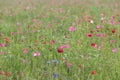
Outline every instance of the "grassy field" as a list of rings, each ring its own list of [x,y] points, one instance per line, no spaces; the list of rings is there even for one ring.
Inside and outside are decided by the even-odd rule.
[[[0,0],[0,80],[120,80],[120,0]]]

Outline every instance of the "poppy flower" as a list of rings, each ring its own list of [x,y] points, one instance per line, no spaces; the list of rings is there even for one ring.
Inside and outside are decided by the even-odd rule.
[[[50,40],[50,43],[51,45],[55,43],[55,41],[54,40]]]
[[[120,26],[120,21],[118,23]]]
[[[73,31],[76,29],[72,26],[70,27],[69,27],[68,31],[72,32]]]
[[[67,63],[67,67],[71,67],[73,65],[71,63]]]
[[[92,37],[92,34],[86,34],[86,37]]]
[[[114,25],[114,20],[112,19],[110,19],[109,23],[112,25]]]
[[[27,53],[27,52],[26,48],[23,48],[22,51],[23,53]]]
[[[116,48],[112,48],[112,52],[115,53],[116,53],[117,49]]]
[[[34,52],[33,55],[35,57],[39,56],[41,54],[38,52]]]
[[[95,75],[96,73],[96,71],[95,70],[91,70],[90,73],[91,75]]]
[[[58,53],[62,53],[63,51],[63,49],[62,48],[58,48],[57,51]]]
[[[96,44],[95,43],[91,43],[91,47],[95,48],[96,46]]]
[[[14,32],[9,33],[13,36],[14,34]]]
[[[4,47],[6,45],[4,43],[0,43],[0,47]]]
[[[113,28],[112,33],[115,33],[117,31],[114,29]]]

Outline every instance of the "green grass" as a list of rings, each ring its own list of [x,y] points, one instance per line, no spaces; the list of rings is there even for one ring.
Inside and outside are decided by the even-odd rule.
[[[115,0],[98,0],[97,2],[94,0],[56,0],[28,0],[24,1],[24,0],[19,1],[15,0],[6,0],[7,2],[0,0],[0,34],[3,34],[0,37],[0,44],[5,44],[5,46],[0,48],[0,80],[120,80],[120,54],[119,56],[120,50],[120,37],[119,39],[120,31],[120,25],[117,24],[120,17],[119,11],[120,7],[119,0],[113,1]],[[60,46],[68,43],[70,48],[64,48],[62,53],[58,53],[57,50]],[[109,22],[110,18],[113,14],[115,16],[114,20],[115,24],[110,26]],[[105,24],[100,22],[101,17],[101,13],[104,13],[106,20]],[[71,32],[67,31],[70,26],[74,26],[75,30]],[[91,33],[89,32],[93,30],[92,37],[86,37],[86,34]],[[41,54],[35,58],[33,55],[34,52],[38,52]],[[98,47],[94,48],[89,45],[94,42]],[[95,25],[104,26],[103,28],[97,29],[96,30]],[[97,38],[96,34],[106,34],[106,36],[98,37]],[[50,43],[50,40],[54,40],[55,42],[52,46]],[[114,54],[112,51],[112,48],[116,48],[117,50]],[[92,24],[87,21],[91,19],[95,22]],[[27,53],[22,52],[23,48],[27,49]],[[103,46],[101,50],[97,50],[99,46]],[[115,42],[111,44],[109,40],[114,40]],[[91,75],[91,71],[94,70],[95,74]],[[117,31],[114,33],[110,32],[114,29]],[[68,67],[67,66],[68,63],[72,64],[72,66]],[[10,74],[9,76],[5,76],[8,71]],[[57,77],[55,79],[53,74],[57,74]],[[8,38],[8,43],[6,43],[5,38]],[[37,22],[31,22],[34,18]],[[65,58],[66,64],[61,58]],[[21,34],[18,34],[19,27]],[[84,16],[89,16],[86,20]],[[14,35],[9,34],[14,31]],[[53,60],[57,60],[59,62],[53,62]],[[50,28],[44,28],[49,26],[50,23]],[[76,44],[79,40],[80,44]],[[22,62],[22,60],[26,60],[26,62]],[[17,26],[17,24],[18,23],[21,25]],[[115,7],[115,4],[119,5]],[[101,32],[97,32],[98,29]],[[80,64],[80,68],[78,67]],[[2,71],[5,73],[1,73]]]

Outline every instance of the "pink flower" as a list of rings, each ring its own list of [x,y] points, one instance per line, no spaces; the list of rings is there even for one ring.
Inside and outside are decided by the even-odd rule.
[[[110,18],[110,19],[114,19],[115,18],[113,14]]]
[[[64,45],[62,45],[58,48],[62,49],[65,48],[69,48],[69,44],[68,43]]]
[[[23,53],[27,53],[27,52],[26,48],[23,48],[22,51]]]
[[[64,45],[62,45],[58,48],[63,49],[64,47]]]
[[[112,33],[115,33],[117,31],[114,29],[113,28]]]
[[[14,34],[14,32],[9,33],[13,36]]]
[[[87,37],[92,37],[92,34],[86,34]]]
[[[115,40],[110,40],[110,42],[111,44],[115,42]]]
[[[27,60],[23,59],[22,62],[25,63],[26,61]]]
[[[34,52],[33,55],[35,57],[39,56],[41,54],[38,52]]]
[[[51,24],[49,22],[45,28],[50,28],[51,26]]]
[[[74,26],[70,26],[72,27],[69,27],[68,31],[70,31],[70,32],[75,30]]]
[[[102,48],[102,46],[98,46],[98,50],[101,50]]]
[[[0,52],[0,54],[6,54],[4,52]]]
[[[112,52],[115,53],[116,53],[117,49],[116,48],[112,48]]]
[[[0,47],[5,47],[5,44],[4,43],[0,43]]]
[[[63,52],[63,48],[58,48],[57,51],[58,53],[62,53]]]
[[[21,34],[21,30],[19,26],[18,29],[17,33],[20,34]]]
[[[101,27],[97,25],[96,28],[97,29],[99,29]]]
[[[104,37],[107,35],[105,34],[100,34]]]
[[[69,44],[68,43],[63,47],[65,48],[69,48]]]
[[[51,45],[55,43],[55,41],[54,40],[50,40],[50,43]]]
[[[120,26],[120,21],[118,23]]]
[[[91,43],[91,47],[96,48],[97,46],[95,43]]]
[[[109,23],[112,25],[114,25],[114,20],[112,19],[110,19]]]
[[[32,22],[36,22],[36,19],[33,19]]]
[[[97,37],[101,37],[101,34],[96,34]]]
[[[67,67],[71,67],[73,65],[71,63],[67,63]]]

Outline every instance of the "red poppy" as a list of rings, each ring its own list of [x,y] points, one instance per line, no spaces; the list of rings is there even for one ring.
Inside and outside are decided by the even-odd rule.
[[[94,47],[95,49],[96,45],[95,43],[91,43],[91,47]]]
[[[57,51],[58,53],[62,53],[63,51],[63,49],[62,48],[58,48]]]
[[[87,37],[92,37],[92,34],[86,34]]]
[[[113,28],[112,33],[115,33],[117,31],[114,29]]]
[[[93,75],[97,74],[96,73],[96,71],[95,70],[91,70],[90,74]]]

